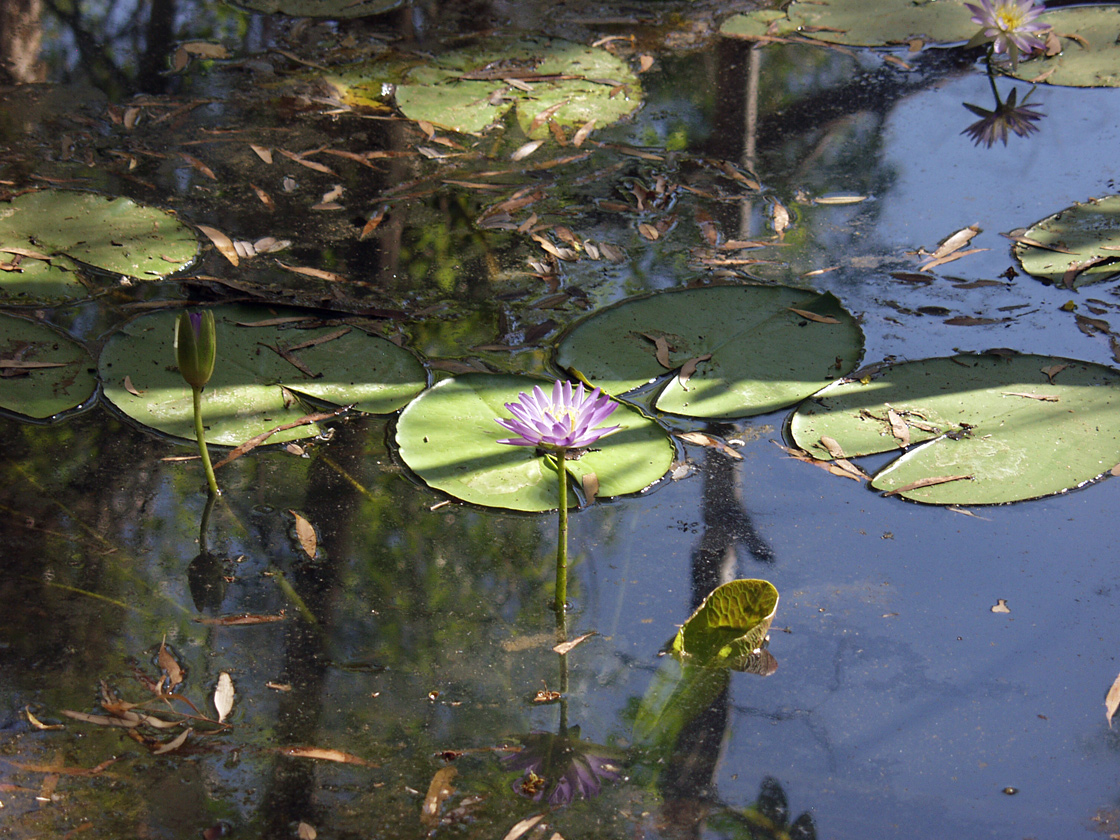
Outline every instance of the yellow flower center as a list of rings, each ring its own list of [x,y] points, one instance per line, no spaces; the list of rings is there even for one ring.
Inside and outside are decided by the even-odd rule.
[[[1018,5],[1014,3],[1008,3],[1003,5],[996,11],[995,18],[996,22],[1000,29],[1005,32],[1013,32],[1027,22]]]

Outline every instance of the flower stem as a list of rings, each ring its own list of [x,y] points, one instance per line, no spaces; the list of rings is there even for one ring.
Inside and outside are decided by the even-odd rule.
[[[568,514],[567,493],[568,475],[566,465],[566,449],[559,449],[555,454],[559,484],[559,516],[555,595],[555,610],[559,619],[564,616],[566,609],[567,565]]]
[[[200,453],[207,479],[210,494],[214,496],[220,495],[220,491],[217,485],[214,471],[209,456],[204,434],[201,404],[201,388],[192,387],[195,428],[196,436]]]

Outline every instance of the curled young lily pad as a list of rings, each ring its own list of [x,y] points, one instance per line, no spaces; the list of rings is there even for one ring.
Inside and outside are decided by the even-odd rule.
[[[740,671],[765,639],[776,611],[779,598],[778,591],[769,581],[757,579],[741,579],[728,582],[714,589],[678,632],[671,646],[671,653],[684,661],[708,667],[727,667]]]
[[[905,449],[905,453],[874,475],[873,488],[931,504],[996,504],[1035,498],[1069,490],[1101,476],[1120,463],[1120,372],[1100,365],[1039,355],[966,355],[886,365],[863,377],[835,383],[805,402],[791,418],[790,433],[797,445],[824,460],[836,453],[822,438],[832,438],[846,458]]]
[[[329,78],[345,99],[354,104],[372,104],[381,100],[385,83],[396,82],[396,103],[407,117],[464,133],[479,133],[515,107],[517,119],[525,133],[538,138],[548,134],[548,120],[564,126],[581,126],[593,119],[600,128],[633,112],[641,104],[641,85],[626,63],[605,50],[562,40],[490,38],[465,48],[444,51],[403,73],[386,57],[347,70],[343,75]]]
[[[238,306],[215,306],[217,357],[213,375],[203,392],[203,413],[207,427],[206,440],[217,445],[235,445],[308,414],[310,409],[298,399],[302,396],[371,413],[390,413],[400,408],[428,384],[423,366],[412,354],[384,339],[347,325],[317,326],[318,320],[298,312]],[[160,311],[136,318],[109,338],[98,364],[106,398],[122,412],[143,425],[180,438],[194,437],[192,392],[176,368],[173,344],[178,311]],[[322,431],[313,423],[279,432],[268,440],[273,443],[313,436]]]
[[[510,375],[469,374],[441,381],[407,406],[397,422],[396,439],[402,459],[422,481],[459,499],[481,505],[524,511],[544,511],[558,507],[558,475],[552,460],[532,448],[497,443],[511,436],[495,419],[512,417],[505,405],[517,401],[519,394],[539,385],[547,390],[551,383],[529,377]],[[568,473],[579,486],[585,476],[594,475],[598,483],[598,496],[607,497],[639,492],[666,475],[674,456],[674,447],[665,429],[636,409],[622,402],[609,417],[609,424],[623,427],[567,462]]]
[[[0,408],[28,418],[40,420],[53,418],[84,405],[94,396],[97,384],[93,361],[83,346],[47,324],[7,315],[0,315]]]
[[[1049,284],[1070,288],[1074,288],[1111,278],[1120,270],[1120,196],[1114,195],[1076,204],[1031,226],[1015,243],[1013,251],[1027,273]]]
[[[0,259],[7,267],[0,272],[0,303],[45,305],[86,297],[90,293],[76,275],[80,263],[111,273],[137,279],[160,279],[192,264],[198,252],[198,242],[193,232],[170,212],[135,203],[131,199],[67,190],[45,190],[17,196],[7,203],[0,203]]]
[[[855,320],[832,295],[776,286],[726,286],[672,291],[626,301],[596,313],[575,326],[561,342],[556,352],[556,364],[612,394],[626,393],[662,376],[666,380],[654,403],[658,410],[685,416],[707,418],[743,417],[766,413],[792,405],[855,367],[862,350],[862,335]]]

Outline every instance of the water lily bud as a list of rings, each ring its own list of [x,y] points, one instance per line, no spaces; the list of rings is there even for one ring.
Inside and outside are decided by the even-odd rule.
[[[194,388],[203,388],[212,377],[216,356],[216,337],[213,313],[207,310],[200,313],[182,313],[178,319],[175,344],[177,364],[185,380]]]

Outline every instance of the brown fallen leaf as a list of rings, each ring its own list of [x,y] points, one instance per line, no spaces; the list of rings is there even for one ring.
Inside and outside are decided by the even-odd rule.
[[[820,315],[809,311],[792,307],[788,307],[789,310],[806,319],[817,323],[828,324],[840,324],[839,320],[831,316]]]
[[[270,165],[273,163],[273,159],[271,149],[254,144],[249,144],[252,151],[265,163]]]
[[[546,815],[543,813],[528,817],[520,821],[513,826],[501,840],[517,840],[523,836],[531,829],[539,823]]]
[[[670,361],[670,348],[666,338],[663,336],[655,336],[645,333],[640,334],[648,340],[654,343],[655,347],[655,355],[656,359],[661,366],[667,370],[670,370],[674,368]]]
[[[178,750],[186,741],[193,730],[187,727],[178,737],[152,750],[152,755],[159,755],[169,753]]]
[[[31,711],[29,706],[25,706],[25,714],[29,722],[35,729],[47,731],[54,730],[61,730],[66,727],[62,724],[46,724],[40,721]]]
[[[235,267],[239,265],[239,258],[233,242],[227,235],[216,229],[208,226],[199,224],[195,226],[209,238],[220,253]]]
[[[1120,705],[1120,674],[1111,686],[1108,692],[1105,700],[1106,710],[1106,717],[1110,730],[1112,727],[1112,719]]]
[[[1019,392],[1003,392],[1003,395],[1008,396],[1013,396],[1042,401],[1053,402],[1058,402],[1060,397],[1053,395]]]
[[[600,483],[597,476],[593,471],[582,476],[581,483],[585,499],[585,506],[591,504],[595,499],[599,490]]]
[[[985,318],[970,316],[954,316],[943,321],[946,325],[963,326],[972,326],[996,324],[1004,322],[1006,319]]]
[[[942,258],[953,252],[957,251],[969,243],[982,230],[975,224],[957,231],[944,239],[939,246],[930,256],[930,260],[937,260]]]
[[[560,109],[569,104],[569,100],[563,100],[543,110],[535,116],[531,122],[527,133],[531,134],[538,128],[543,125],[557,113]]]
[[[254,191],[261,203],[265,205],[268,210],[275,210],[275,203],[271,197],[267,192],[251,183],[250,186]]]
[[[543,140],[535,140],[526,143],[521,146],[511,154],[510,159],[515,162],[522,160],[538,150],[544,142]]]
[[[315,529],[309,521],[294,510],[289,510],[295,521],[295,532],[300,545],[305,554],[311,559],[315,559],[317,552],[317,535]]]
[[[828,436],[821,436],[819,440],[821,445],[829,454],[832,458],[837,459],[845,457],[841,445],[833,438]]]
[[[62,710],[61,714],[76,720],[103,726],[126,728],[134,728],[140,726],[143,722],[137,715],[134,719],[100,715],[95,715],[67,710]]]
[[[593,636],[598,635],[597,631],[591,631],[571,640],[556,645],[552,648],[554,652],[561,655],[565,655],[585,640]]]
[[[180,153],[180,157],[192,167],[198,171],[206,177],[216,181],[217,177],[213,171],[204,163],[200,160],[186,153]]]
[[[596,120],[592,119],[581,126],[576,132],[572,139],[572,145],[577,148],[581,147],[595,126]]]
[[[772,205],[771,209],[772,225],[775,232],[779,239],[783,239],[785,231],[790,227],[791,221],[791,215],[785,206],[779,202],[775,200]]]
[[[924,478],[882,494],[885,497],[901,494],[913,490],[961,480],[972,480],[973,476],[970,474],[966,475],[954,475]]]
[[[907,448],[910,444],[910,437],[909,428],[905,420],[893,409],[888,409],[887,416],[891,428],[891,432],[901,448]]]
[[[989,609],[993,613],[1010,613],[1011,611],[1007,604],[1006,599],[998,598],[996,604]]]
[[[326,748],[292,746],[275,748],[275,752],[285,756],[307,758],[350,764],[368,767],[377,767],[378,765],[356,756],[339,750]]]
[[[700,362],[707,361],[712,358],[712,353],[707,353],[700,356],[689,359],[682,365],[677,377],[678,383],[682,389],[687,390],[687,382],[695,373]]]
[[[287,617],[282,614],[275,615],[265,614],[238,614],[226,616],[208,617],[203,616],[195,617],[194,621],[200,624],[218,626],[248,626],[285,621]]]
[[[680,439],[693,444],[712,448],[729,457],[736,460],[741,460],[743,456],[737,451],[720,439],[702,432],[685,432],[675,435]]]
[[[348,282],[347,278],[336,273],[315,268],[286,264],[278,260],[276,264],[280,267],[293,272],[314,278],[335,282]]]

